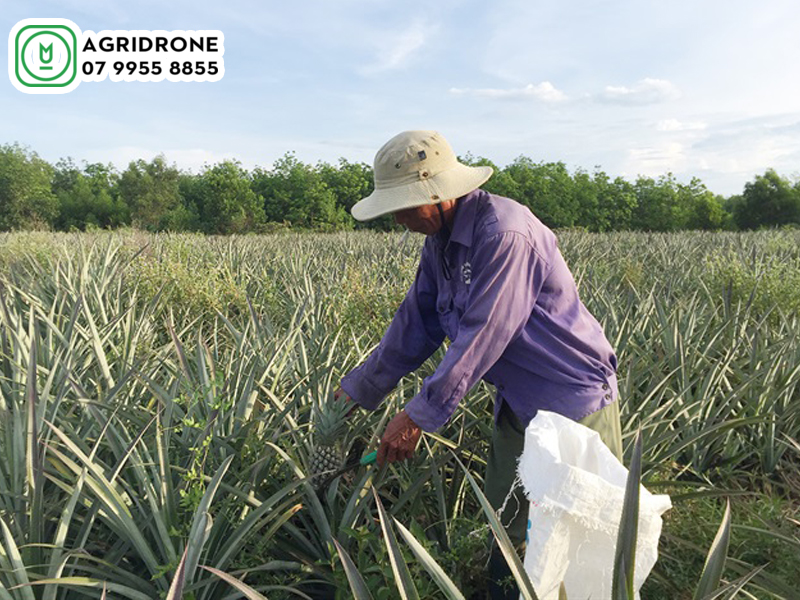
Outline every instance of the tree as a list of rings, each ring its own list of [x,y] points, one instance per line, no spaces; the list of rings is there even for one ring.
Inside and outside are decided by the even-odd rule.
[[[242,233],[255,230],[264,222],[263,199],[253,191],[250,177],[238,161],[223,161],[223,162],[205,170],[199,178],[198,192],[202,208],[201,219],[203,230],[207,233],[221,234]]]
[[[637,205],[637,199],[634,185],[621,177],[617,177],[612,181],[608,175],[599,170],[594,173],[593,182],[597,189],[598,218],[599,231],[618,231],[631,229],[633,215]],[[602,229],[603,225],[607,229]]]
[[[181,206],[170,213],[167,220],[167,229],[174,231],[204,231],[202,215],[203,199],[203,181],[201,175],[185,172],[180,172],[178,182]]]
[[[680,204],[685,207],[681,228],[693,230],[717,230],[726,227],[729,218],[723,207],[723,202],[722,198],[713,194],[706,187],[698,178],[693,178],[688,185],[678,185],[678,193],[682,200]]]
[[[577,224],[579,210],[573,181],[564,163],[534,163],[530,158],[520,156],[504,169],[503,173],[511,179],[508,183],[512,198],[528,206],[541,221],[551,227],[571,227]]]
[[[365,163],[351,163],[344,158],[340,158],[337,167],[323,162],[317,164],[316,170],[325,186],[334,194],[337,208],[342,209],[346,215],[350,215],[350,211],[357,202],[371,194],[374,188],[373,168]],[[357,228],[364,228],[384,230],[389,230],[395,227],[393,218],[389,215],[363,223],[346,216],[341,226],[349,226],[353,225]]]
[[[120,197],[125,203],[130,211],[132,225],[150,230],[158,230],[165,229],[171,212],[181,207],[181,201],[178,183],[179,172],[176,167],[167,165],[164,155],[158,155],[149,163],[141,159],[131,162],[120,178],[118,188]]]
[[[603,202],[604,198],[601,194],[607,186],[608,178],[605,173],[595,173],[594,177],[579,168],[573,176],[574,192],[578,211],[575,224],[594,232],[599,232],[608,230],[610,226],[608,215],[608,206]]]
[[[358,201],[372,193],[374,186],[372,167],[364,163],[351,163],[344,158],[340,158],[337,167],[323,162],[318,163],[316,170],[322,181],[334,194],[337,206],[341,207],[348,212]]]
[[[734,218],[741,229],[755,229],[759,227],[769,227],[792,223],[800,223],[800,187],[792,185],[790,181],[780,176],[773,170],[769,169],[761,176],[756,176],[754,181],[746,183],[741,202],[735,204]]]
[[[277,222],[287,222],[293,226],[318,229],[335,229],[340,228],[351,222],[343,207],[337,205],[335,194],[326,184],[318,171],[298,160],[293,153],[289,153],[275,162],[271,171],[266,171],[257,167],[253,176],[253,189],[264,198],[265,215],[268,221]]]
[[[492,168],[494,172],[487,182],[482,185],[481,188],[493,194],[514,199],[518,199],[518,186],[514,180],[505,169],[501,169],[489,159],[482,157],[474,157],[469,153],[462,157],[458,157],[459,161],[469,166],[488,166]]]
[[[103,165],[99,163],[86,164],[82,172],[70,158],[59,160],[56,166],[53,178],[52,189],[58,199],[59,213],[55,221],[56,228],[67,231],[73,228],[83,230],[88,226],[108,228],[117,227],[128,222],[129,217],[127,207],[123,201],[116,196],[115,187],[118,176],[112,165]]]
[[[24,148],[17,144],[0,146],[0,230],[26,229],[50,227],[58,212],[58,201],[51,190],[53,167],[35,153]]]
[[[669,173],[655,180],[649,177],[639,176],[633,186],[636,196],[637,204],[633,215],[631,224],[633,229],[664,232],[673,231],[680,229],[680,214],[677,184],[673,175]]]

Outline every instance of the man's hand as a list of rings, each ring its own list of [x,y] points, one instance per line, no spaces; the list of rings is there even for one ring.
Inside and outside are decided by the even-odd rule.
[[[412,457],[421,434],[421,430],[408,415],[403,409],[387,425],[382,437],[377,457],[378,466],[383,466],[385,462],[393,462],[405,460]]]

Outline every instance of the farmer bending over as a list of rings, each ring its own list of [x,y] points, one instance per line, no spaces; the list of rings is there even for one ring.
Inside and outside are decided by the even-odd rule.
[[[375,191],[352,207],[352,216],[362,222],[391,213],[397,223],[426,236],[415,280],[375,352],[340,381],[344,394],[364,408],[374,410],[403,376],[417,369],[449,337],[451,344],[435,372],[424,380],[421,391],[388,423],[379,447],[378,464],[411,458],[423,430],[431,433],[447,423],[461,399],[481,379],[495,386],[494,426],[485,476],[485,493],[495,510],[501,507],[514,482],[517,460],[523,451],[524,429],[539,409],[556,412],[596,430],[618,458],[622,454],[615,355],[600,326],[579,299],[576,284],[558,248],[555,235],[524,205],[479,189],[493,173],[491,167],[470,167],[460,163],[442,135],[429,131],[408,131],[393,137],[377,153],[374,164]],[[521,548],[525,540],[528,506],[519,487],[513,500],[502,516],[512,542]],[[491,598],[518,598],[518,591],[497,584],[511,574],[498,548],[494,545],[489,565]]]

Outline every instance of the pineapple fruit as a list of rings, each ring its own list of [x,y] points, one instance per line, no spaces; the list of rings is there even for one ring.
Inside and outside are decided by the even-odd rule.
[[[313,413],[313,450],[311,458],[310,469],[313,483],[318,484],[343,466],[343,449],[342,438],[347,427],[347,416],[352,407],[346,400],[330,396],[327,400],[316,404]]]

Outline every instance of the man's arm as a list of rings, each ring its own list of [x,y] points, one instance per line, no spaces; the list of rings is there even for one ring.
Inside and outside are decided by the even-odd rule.
[[[346,375],[341,382],[342,390],[360,405],[371,410],[377,408],[381,401],[397,384],[403,376],[417,369],[441,344],[445,335],[439,323],[436,308],[437,291],[431,251],[433,240],[426,242],[414,282],[408,292],[380,343],[364,363]]]
[[[425,431],[435,431],[449,419],[458,403],[474,384],[495,364],[511,341],[520,334],[530,316],[550,267],[539,255],[523,235],[512,232],[495,234],[475,247],[472,263],[472,280],[466,309],[459,323],[458,334],[434,374],[424,380],[421,391],[406,405],[405,411],[415,423]]]

